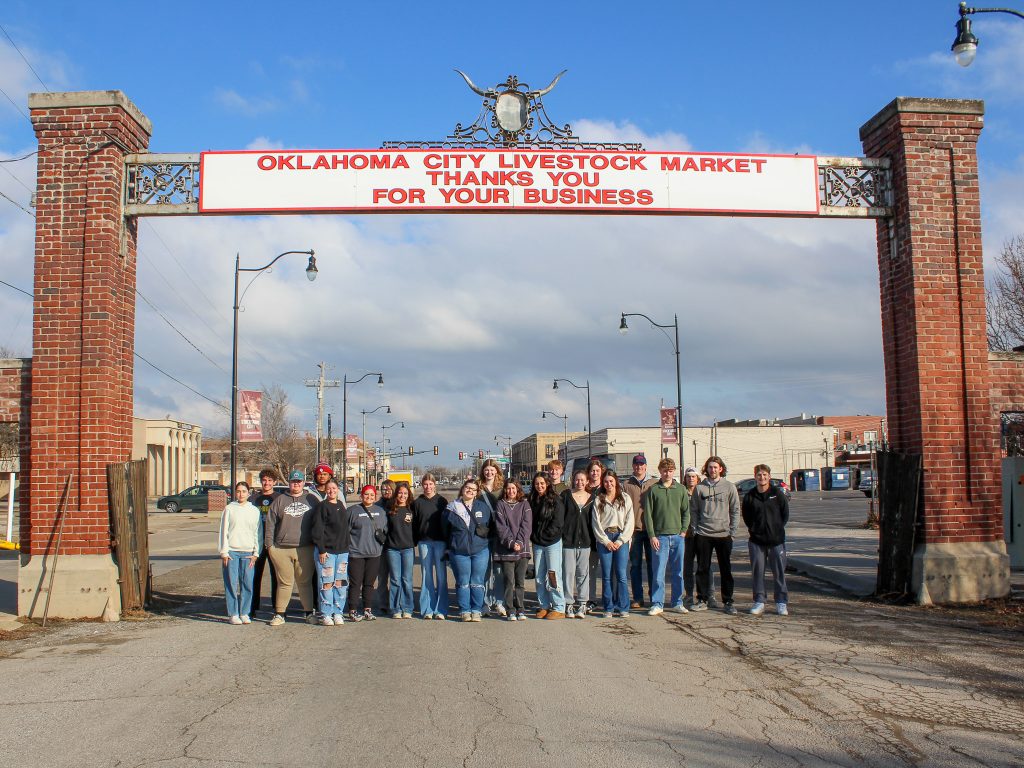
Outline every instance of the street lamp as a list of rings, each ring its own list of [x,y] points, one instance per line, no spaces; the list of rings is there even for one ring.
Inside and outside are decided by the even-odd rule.
[[[239,290],[239,272],[248,272],[257,273],[243,291],[242,296],[262,272],[269,270],[280,259],[285,256],[295,254],[307,255],[309,259],[305,272],[310,283],[315,280],[318,273],[314,249],[306,251],[291,250],[281,253],[266,265],[256,268],[240,268],[239,254],[237,252],[234,274],[233,331],[232,362],[232,381],[230,447],[230,486],[233,492],[236,480],[237,460],[237,415],[238,393],[237,369],[238,357],[238,321],[240,301]]]
[[[587,423],[588,443],[588,459],[593,457],[592,446],[592,436],[591,405],[589,380],[582,386],[576,384],[570,380],[562,378],[557,378],[553,380],[553,390],[558,390],[558,382],[561,381],[569,384],[578,389],[585,389],[587,393],[587,409],[588,419]],[[566,461],[569,456],[566,453]]]
[[[546,419],[546,416],[549,414],[556,418],[559,418],[563,420],[563,446],[566,452],[566,461],[567,459],[567,415],[559,415],[550,411],[542,411],[542,419]]]
[[[976,8],[968,7],[965,1],[959,3],[959,13],[960,17],[956,24],[957,34],[951,49],[958,64],[964,67],[969,67],[976,57],[979,40],[971,30],[971,22],[968,16],[977,13],[986,13],[991,12],[1006,13],[1024,19],[1024,13],[1009,8]]]
[[[397,426],[401,429],[405,429],[404,421],[397,421],[392,424],[385,426],[382,425],[382,452],[385,457],[388,457],[386,430]]]
[[[638,316],[644,318],[653,326],[662,330],[673,346],[676,359],[677,409],[676,437],[679,455],[679,470],[681,474],[685,465],[683,443],[683,431],[681,397],[680,349],[678,315],[674,314],[674,322],[670,324],[659,324],[643,313],[621,313],[621,317],[619,329],[620,334],[625,335],[628,331],[628,326],[625,318]],[[665,329],[674,328],[675,335],[673,344]]]
[[[367,414],[375,413],[383,408],[388,409],[384,412],[390,415],[391,411],[390,405],[382,405],[372,410],[361,410],[362,418],[362,430],[361,435],[362,445],[360,471],[362,476],[361,485],[367,484],[367,480],[368,470],[366,458],[365,427],[365,418]]]
[[[508,443],[508,456],[509,460],[508,471],[508,478],[512,479],[512,440],[511,436],[494,435],[495,444],[500,446],[500,440],[506,440]]]
[[[356,384],[370,376],[376,375],[378,378],[377,386],[383,389],[384,383],[382,373],[378,372],[369,372],[355,380],[347,380],[347,374],[343,375],[343,436],[346,446],[345,454],[343,458],[342,467],[342,494],[347,493],[347,386],[350,384]]]

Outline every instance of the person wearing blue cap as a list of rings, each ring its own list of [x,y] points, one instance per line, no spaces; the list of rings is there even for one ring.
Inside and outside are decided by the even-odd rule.
[[[274,615],[269,623],[271,627],[285,624],[285,615],[293,590],[293,585],[297,585],[300,599],[307,623],[316,624],[316,617],[312,581],[315,572],[312,535],[313,512],[320,502],[304,488],[305,476],[303,471],[295,470],[289,474],[289,491],[278,496],[270,505],[265,533],[265,541],[270,557],[278,576],[278,588],[274,596]]]

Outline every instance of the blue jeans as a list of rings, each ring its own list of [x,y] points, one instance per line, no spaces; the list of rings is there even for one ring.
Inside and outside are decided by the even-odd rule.
[[[564,592],[562,586],[562,542],[559,541],[551,545],[545,546],[534,545],[535,569],[537,598],[541,608],[558,612],[564,612],[566,606]],[[549,582],[549,574],[554,571],[556,585],[552,587]]]
[[[421,587],[419,605],[421,615],[425,618],[434,614],[447,615],[449,603],[447,572],[443,559],[446,547],[444,541],[423,540],[418,545],[421,567]]]
[[[244,552],[231,550],[228,554],[230,558],[228,565],[222,567],[228,616],[249,615],[252,597],[254,569],[250,563],[251,552]]]
[[[629,608],[629,595],[627,587],[627,573],[630,556],[630,547],[628,542],[614,552],[608,550],[600,541],[597,545],[597,552],[600,563],[602,575],[602,593],[605,612],[616,610],[626,612]],[[609,539],[616,542],[622,534],[608,534]],[[613,573],[615,586],[613,591]]]
[[[486,594],[485,602],[490,607],[504,604],[504,577],[500,565],[496,567],[490,559],[487,564],[485,576]]]
[[[486,548],[472,555],[451,553],[450,558],[456,585],[456,594],[461,614],[473,613],[482,614],[484,604],[484,585],[487,567],[490,560],[490,550]]]
[[[389,608],[392,614],[401,613],[412,613],[413,607],[413,588],[412,584],[414,560],[414,547],[402,549],[387,549],[385,552],[388,563],[390,588],[389,593]]]
[[[325,616],[337,615],[342,617],[346,606],[348,591],[348,569],[349,553],[336,554],[326,553],[326,562],[320,563],[321,553],[314,547],[314,565],[319,591],[320,612]]]
[[[643,561],[646,561],[646,570],[648,585],[648,596],[653,588],[653,568],[652,551],[649,538],[646,531],[634,531],[630,544],[630,575],[632,594],[632,600],[637,603],[643,604],[644,600],[643,591]]]
[[[683,601],[682,567],[683,551],[683,537],[679,535],[663,535],[657,537],[660,547],[657,551],[652,551],[654,578],[651,599],[652,606],[664,607],[666,588],[666,567],[671,581],[673,605],[681,605]]]

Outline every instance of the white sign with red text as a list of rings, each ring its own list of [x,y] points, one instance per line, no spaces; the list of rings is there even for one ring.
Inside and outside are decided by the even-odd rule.
[[[199,212],[205,213],[409,212],[688,213],[813,216],[819,213],[817,159],[812,156],[784,155],[630,152],[624,151],[462,150],[364,150],[203,152],[201,156]]]

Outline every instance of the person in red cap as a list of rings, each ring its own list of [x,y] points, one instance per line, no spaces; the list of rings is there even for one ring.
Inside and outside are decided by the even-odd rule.
[[[332,479],[335,474],[329,464],[322,462],[316,465],[313,471],[313,475],[315,486],[315,494],[319,496],[321,502],[326,498],[326,489],[328,481]]]

